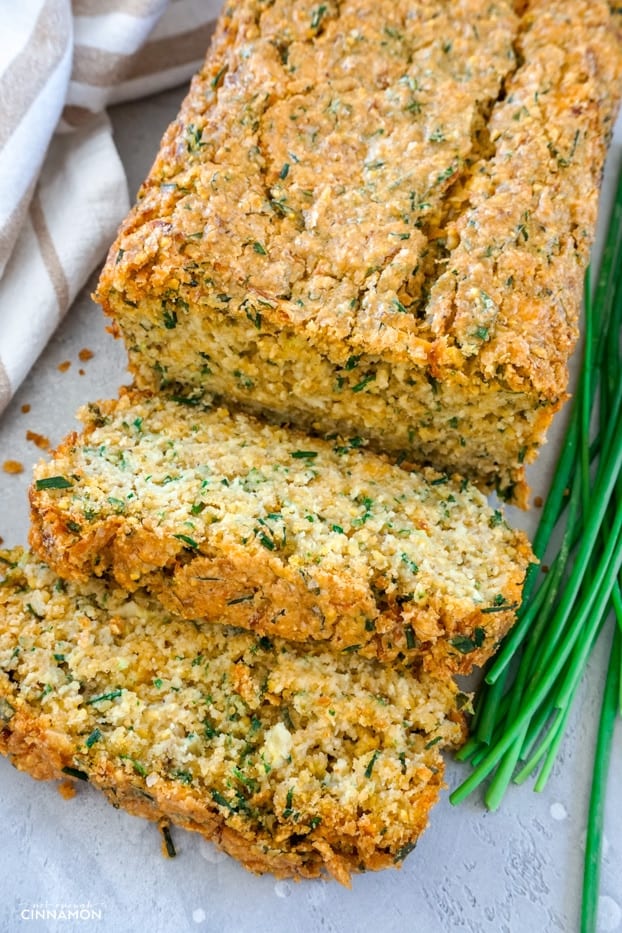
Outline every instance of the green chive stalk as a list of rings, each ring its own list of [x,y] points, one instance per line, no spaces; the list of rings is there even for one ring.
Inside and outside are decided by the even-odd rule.
[[[581,913],[581,933],[596,933],[596,927],[604,813],[608,769],[615,723],[619,709],[618,702],[621,687],[622,635],[620,628],[615,627],[613,637],[613,641],[602,703],[594,761],[589,808],[584,867],[582,908]]]

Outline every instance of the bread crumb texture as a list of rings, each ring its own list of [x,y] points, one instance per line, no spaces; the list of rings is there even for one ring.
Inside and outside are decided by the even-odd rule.
[[[244,0],[226,7],[208,55],[111,250],[96,295],[123,334],[138,384],[152,388],[175,384],[194,393],[213,392],[315,431],[360,434],[394,456],[459,471],[525,505],[524,465],[534,459],[554,413],[566,398],[567,360],[575,344],[584,273],[594,232],[601,173],[620,94],[622,55],[609,4],[600,0],[533,0],[516,6],[508,0],[457,0],[453,4],[404,0],[346,0],[313,5],[303,0]]]
[[[270,636],[322,641],[332,649],[390,660],[397,657],[421,658],[429,670],[446,667],[462,674],[489,657],[514,619],[531,550],[524,534],[511,530],[500,511],[492,509],[473,484],[430,469],[412,474],[363,449],[360,438],[320,440],[217,407],[191,405],[128,391],[117,400],[92,404],[83,409],[84,433],[69,436],[50,461],[36,466],[31,494],[32,516],[31,545],[61,576],[80,579],[109,572],[128,591],[144,584],[170,609],[183,616],[237,625]]]
[[[255,872],[272,871],[278,876],[312,877],[327,872],[346,884],[351,872],[400,865],[426,825],[428,813],[442,786],[443,762],[440,749],[459,744],[465,735],[462,708],[469,701],[448,678],[433,677],[399,665],[384,666],[351,653],[331,655],[312,645],[301,647],[220,625],[200,625],[171,616],[141,589],[130,595],[93,578],[83,584],[65,583],[30,555],[17,551],[0,553],[0,749],[19,768],[38,778],[83,779],[102,790],[114,805],[154,820],[168,820],[203,834]]]

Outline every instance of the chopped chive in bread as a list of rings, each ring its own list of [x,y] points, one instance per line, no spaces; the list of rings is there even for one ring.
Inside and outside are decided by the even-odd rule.
[[[351,872],[398,865],[414,846],[442,785],[442,748],[461,743],[465,731],[461,708],[469,699],[448,679],[415,673],[403,666],[384,666],[349,653],[336,655],[217,625],[198,626],[167,613],[143,590],[130,595],[95,578],[81,584],[63,582],[32,556],[18,551],[0,554],[0,749],[17,767],[40,779],[69,778],[88,780],[116,805],[152,820],[165,818],[208,837],[254,872],[272,871],[278,876],[314,877],[326,871],[347,885]]]
[[[99,282],[97,297],[125,339],[135,380],[143,387],[213,393],[309,430],[362,436],[392,456],[466,474],[480,485],[525,505],[524,465],[534,459],[554,413],[567,397],[567,362],[575,343],[584,272],[594,231],[599,187],[607,144],[620,97],[622,52],[610,9],[605,0],[564,0],[417,2],[403,0],[346,0],[313,6],[303,0],[242,0],[225,8],[211,50],[113,247]]]
[[[420,474],[408,472],[363,449],[359,438],[320,440],[217,407],[190,406],[130,390],[116,400],[92,404],[83,409],[84,433],[69,436],[49,461],[38,464],[31,492],[33,549],[63,577],[79,579],[108,572],[129,591],[144,584],[168,608],[185,617],[225,623],[300,641],[323,640],[328,648],[389,660],[399,655],[422,659],[427,668],[444,667],[463,673],[486,660],[513,621],[531,551],[523,534],[512,530],[472,484],[429,469]]]

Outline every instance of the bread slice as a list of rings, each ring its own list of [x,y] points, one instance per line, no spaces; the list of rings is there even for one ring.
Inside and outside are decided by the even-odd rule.
[[[236,625],[264,635],[324,642],[326,648],[389,660],[399,656],[422,660],[428,669],[444,668],[463,673],[484,662],[513,621],[531,551],[524,534],[513,531],[473,485],[431,470],[412,474],[361,448],[359,438],[319,440],[216,407],[188,406],[169,399],[129,391],[116,400],[92,404],[83,409],[84,433],[67,437],[51,459],[36,466],[31,494],[32,514],[31,545],[62,577],[80,579],[109,572],[127,590],[145,586],[169,609],[182,616]]]
[[[272,871],[276,876],[314,877],[326,871],[347,885],[350,873],[400,864],[427,824],[428,812],[442,788],[442,748],[460,743],[465,735],[462,707],[469,700],[447,679],[417,674],[403,666],[386,667],[351,653],[332,655],[312,646],[300,647],[224,626],[195,624],[172,616],[141,589],[131,596],[94,578],[82,584],[65,583],[29,554],[16,551],[0,554],[0,750],[17,767],[40,779],[69,778],[88,780],[116,805],[152,820],[165,819],[210,838],[253,872]]]
[[[457,0],[454,4],[405,0],[332,0],[314,5],[302,0],[241,0],[225,7],[213,45],[174,124],[168,129],[153,168],[108,257],[96,295],[127,344],[132,372],[140,386],[213,393],[315,432],[362,436],[394,457],[456,471],[525,505],[524,465],[534,459],[554,413],[567,396],[567,361],[575,343],[583,280],[594,231],[603,161],[620,95],[622,54],[609,6],[604,0]]]

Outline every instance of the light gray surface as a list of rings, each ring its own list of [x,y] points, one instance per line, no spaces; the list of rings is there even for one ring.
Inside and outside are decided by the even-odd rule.
[[[332,882],[278,883],[271,877],[255,878],[193,833],[173,832],[179,856],[173,861],[162,858],[158,831],[153,825],[114,810],[94,791],[81,785],[74,800],[64,801],[53,784],[38,784],[0,759],[3,843],[0,847],[0,931],[67,931],[97,929],[107,931],[208,931],[212,933],[418,933],[541,933],[578,931],[585,826],[593,746],[608,645],[600,643],[580,691],[563,748],[545,793],[533,794],[529,786],[511,788],[499,812],[487,813],[478,794],[454,809],[445,795],[433,813],[430,827],[402,870],[356,877],[350,892]],[[26,494],[31,465],[40,453],[24,436],[27,429],[47,435],[54,444],[75,425],[73,412],[87,400],[112,395],[127,378],[123,348],[105,332],[105,319],[89,297],[95,278],[77,301],[0,424],[0,462],[9,457],[23,461],[27,470],[20,476],[0,475],[0,534],[8,545],[26,542],[28,516]],[[114,124],[133,196],[154,155],[163,129],[175,113],[182,93],[178,89],[137,105],[124,105],[114,110]],[[622,930],[622,731],[618,726],[610,775],[601,892],[603,898],[599,931]],[[64,904],[74,910],[84,904],[102,919],[32,920],[35,907],[60,910]],[[534,494],[545,493],[547,468],[555,452],[554,436],[530,476]],[[450,761],[446,778],[452,788],[469,774],[466,767]],[[619,131],[608,173],[607,200],[622,137]],[[536,511],[512,517],[530,532]],[[96,352],[92,361],[80,364],[77,353],[85,346]],[[67,359],[73,364],[64,375],[56,367]],[[20,412],[24,402],[33,406],[27,415]]]

